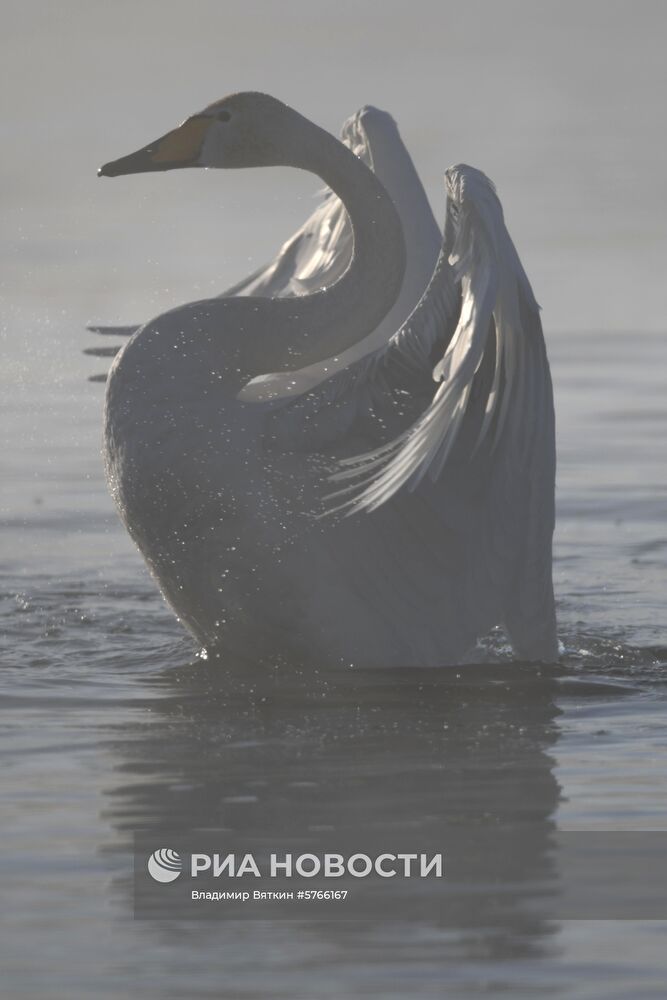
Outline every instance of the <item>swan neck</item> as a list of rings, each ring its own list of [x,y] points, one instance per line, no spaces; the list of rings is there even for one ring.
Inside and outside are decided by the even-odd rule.
[[[305,154],[293,165],[317,174],[342,201],[348,214],[353,232],[353,252],[349,266],[341,277],[329,287],[302,300],[317,298],[320,315],[327,315],[328,334],[324,352],[311,359],[305,358],[306,363],[333,356],[352,346],[375,329],[393,306],[399,294],[405,270],[405,245],[401,221],[392,200],[374,173],[340,141],[315,125],[308,123],[313,128],[305,147]]]

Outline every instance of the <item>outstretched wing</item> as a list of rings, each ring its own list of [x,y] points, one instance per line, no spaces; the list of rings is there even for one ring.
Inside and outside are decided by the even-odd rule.
[[[463,294],[458,326],[432,376],[441,383],[428,409],[415,424],[380,449],[345,461],[346,468],[333,477],[338,480],[357,480],[357,488],[344,504],[349,511],[377,508],[405,485],[414,490],[426,474],[437,481],[459,436],[465,415],[471,404],[472,384],[483,360],[490,339],[495,333],[495,371],[473,450],[479,448],[493,425],[495,445],[500,440],[510,405],[522,409],[527,380],[524,362],[526,334],[521,323],[520,294],[534,314],[539,310],[505,225],[501,206],[492,183],[479,171],[465,165],[450,168],[445,175],[448,198],[448,222],[452,243],[449,259]]]
[[[368,552],[382,552],[384,538],[405,575],[410,567],[410,588],[431,608],[433,595],[441,595],[440,613],[452,634],[473,638],[503,620],[518,656],[552,661],[557,654],[551,568],[551,543],[554,515],[555,446],[552,390],[538,307],[507,230],[494,188],[485,176],[469,167],[456,167],[447,172],[448,206],[444,248],[435,274],[416,311],[386,347],[322,384],[317,391],[268,416],[272,446],[320,451],[338,460],[337,489],[328,508],[340,512],[374,511],[356,545],[368,544]],[[360,448],[376,437],[381,446],[359,455]],[[441,381],[434,394],[432,376]],[[392,413],[399,428],[392,434]]]

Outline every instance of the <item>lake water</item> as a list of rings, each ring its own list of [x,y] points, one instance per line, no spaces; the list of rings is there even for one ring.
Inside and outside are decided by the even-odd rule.
[[[526,22],[535,5],[507,4],[527,32],[528,44],[495,47],[486,35],[472,62],[490,73],[502,56],[515,66],[524,50],[531,74],[517,67],[504,80],[509,92],[502,142],[479,75],[448,111],[447,150],[432,125],[436,99],[415,102],[405,80],[387,72],[367,3],[339,91],[286,68],[300,51],[264,4],[271,45],[250,46],[255,20],[234,2],[223,27],[217,6],[174,5],[161,20],[154,3],[117,4],[118,15],[70,1],[56,7],[10,3],[5,65],[18,67],[21,93],[5,88],[8,157],[2,167],[5,259],[2,386],[3,476],[0,522],[2,889],[0,993],[11,1000],[225,997],[230,1000],[511,996],[570,998],[663,998],[667,973],[664,921],[553,920],[547,910],[526,921],[525,908],[549,872],[549,842],[555,830],[667,830],[666,706],[667,648],[667,465],[665,461],[667,346],[660,290],[664,147],[655,145],[655,105],[664,68],[657,20],[641,56],[624,30],[623,5],[590,3],[575,17],[544,4],[544,21]],[[554,572],[563,655],[558,669],[513,664],[497,636],[480,649],[477,664],[452,672],[351,674],[317,679],[283,676],[251,684],[229,664],[202,661],[164,604],[118,521],[104,485],[100,455],[102,386],[85,380],[105,363],[81,356],[87,320],[132,321],[225,286],[261,262],[310,210],[314,184],[281,171],[224,178],[227,208],[212,174],[102,183],[93,176],[98,163],[132,149],[238,82],[270,90],[300,106],[331,128],[367,99],[393,110],[438,207],[441,169],[453,159],[468,159],[489,171],[511,203],[510,224],[542,304],[556,393],[559,464]],[[390,890],[374,918],[360,923],[152,922],[132,919],[132,831],[217,827],[258,844],[286,848],[322,829],[346,844],[393,834],[441,842],[461,859],[460,902],[442,922],[419,916],[419,893],[406,901]],[[464,80],[466,31],[483,6],[472,4],[448,35],[434,5],[421,4],[443,34],[420,32],[422,63],[412,51],[405,65],[431,86],[447,54],[453,80]],[[461,829],[496,829],[506,848],[494,868],[467,847]],[[621,83],[637,110],[619,129],[615,52],[632,61]],[[202,75],[181,81],[170,62],[182,34]],[[314,5],[289,5],[306,38],[320,37]],[[395,46],[401,25],[398,7],[387,3],[380,41]],[[573,30],[569,75],[561,88],[559,47]],[[330,45],[344,45],[342,28],[330,19]],[[647,148],[637,135],[654,115]],[[226,59],[225,83],[211,59]],[[211,199],[218,202],[220,222],[210,220]],[[646,2],[648,22],[661,9]],[[221,33],[232,25],[235,46]]]
[[[21,387],[7,416],[24,448],[9,450],[8,502],[2,520],[2,628],[5,645],[0,689],[3,817],[3,982],[10,997],[405,997],[502,993],[570,997],[661,996],[666,970],[661,922],[517,922],[513,917],[543,875],[551,830],[665,830],[665,728],[667,645],[664,619],[667,475],[657,460],[666,424],[662,385],[667,369],[667,338],[656,335],[559,334],[549,338],[559,418],[559,480],[555,570],[563,660],[557,671],[515,666],[493,641],[481,659],[500,661],[443,673],[356,674],[311,685],[294,677],[249,690],[230,665],[198,661],[125,537],[106,496],[97,449],[102,387],[91,383]],[[513,845],[499,874],[514,885],[497,927],[470,897],[452,924],[377,919],[369,924],[157,924],[131,919],[131,831],[215,827],[286,850],[312,829],[328,829],[346,842],[380,829],[418,835],[436,830],[447,847],[457,844],[457,823],[510,829]]]

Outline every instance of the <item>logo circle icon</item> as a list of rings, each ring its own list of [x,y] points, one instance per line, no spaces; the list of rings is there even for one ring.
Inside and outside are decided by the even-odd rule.
[[[174,881],[181,873],[183,865],[180,855],[176,851],[169,849],[159,849],[152,854],[148,860],[147,864],[148,872],[154,880],[163,883],[168,883]]]

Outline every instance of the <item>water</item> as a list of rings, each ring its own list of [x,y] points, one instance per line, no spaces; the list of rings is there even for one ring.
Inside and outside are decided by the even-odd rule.
[[[656,130],[664,69],[657,23],[635,47],[620,4],[588,5],[575,14],[544,4],[542,21],[519,4],[469,51],[475,4],[451,21],[429,4],[405,74],[390,73],[404,25],[397,6],[375,31],[372,3],[359,13],[361,29],[346,44],[343,22],[328,21],[329,42],[348,46],[349,72],[335,89],[326,79],[304,80],[298,53],[323,30],[313,4],[291,4],[300,35],[265,8],[273,46],[252,46],[255,19],[231,3],[223,26],[217,4],[200,4],[212,32],[175,4],[163,18],[152,3],[132,4],[133,21],[71,2],[53,7],[10,3],[4,66],[15,67],[21,84],[5,114],[8,155],[2,165],[5,257],[2,392],[4,458],[0,530],[2,873],[1,993],[9,998],[279,998],[519,996],[566,998],[662,997],[667,976],[663,922],[555,921],[523,912],[549,869],[548,843],[554,830],[665,830],[667,474],[665,459],[667,345],[658,280],[664,236],[657,225],[665,150]],[[513,231],[543,306],[556,393],[559,459],[555,578],[563,658],[554,671],[513,664],[497,635],[465,672],[294,677],[282,673],[253,687],[228,664],[203,663],[163,603],[117,520],[104,485],[99,451],[102,387],[85,380],[105,363],[81,356],[86,320],[131,321],[230,284],[266,257],[311,209],[314,184],[281,171],[221,178],[206,175],[96,182],[97,163],[133,148],[219,93],[244,85],[272,90],[332,128],[364,100],[392,108],[439,207],[441,169],[454,158],[478,163],[501,183]],[[131,919],[131,835],[134,828],[223,827],[259,843],[290,850],[300,835],[326,829],[342,843],[389,834],[442,839],[472,872],[509,885],[493,916],[465,877],[459,905],[445,922],[394,919],[399,897],[388,890],[384,914],[364,924],[150,923]],[[486,825],[503,832],[507,849],[499,871],[466,847],[460,829]],[[443,59],[463,88],[442,135],[425,123],[442,120]],[[508,98],[501,137],[486,96],[496,66]],[[180,37],[202,69],[197,81],[172,71]],[[558,53],[574,39],[564,80]],[[660,17],[660,7],[645,3],[643,24]],[[635,70],[618,74],[614,52]],[[232,24],[236,43],[228,46],[221,30]],[[318,57],[329,71],[335,64],[328,49]],[[518,15],[526,41],[511,34]]]
[[[545,871],[549,831],[560,829],[665,829],[665,526],[667,476],[656,460],[664,424],[660,383],[667,366],[667,337],[560,334],[550,339],[559,421],[559,511],[555,567],[561,638],[566,649],[561,668],[534,680],[534,667],[479,665],[453,676],[360,674],[307,685],[302,678],[276,680],[252,693],[226,665],[198,662],[117,524],[105,491],[95,449],[101,387],[85,383],[49,394],[25,385],[9,418],[19,423],[48,406],[57,441],[47,455],[35,427],[32,448],[10,454],[11,485],[3,519],[2,628],[5,638],[0,694],[4,711],[0,743],[3,779],[3,978],[11,997],[251,997],[428,996],[509,993],[563,997],[660,996],[666,972],[660,923],[520,922],[521,906]],[[463,903],[454,926],[378,920],[369,925],[279,924],[154,925],[131,920],[131,833],[135,828],[172,829],[188,825],[228,828],[255,842],[289,850],[308,830],[326,828],[351,846],[358,831],[438,833],[455,850],[457,823],[510,825],[513,845],[502,874],[517,879],[499,926],[490,925],[473,898]],[[508,659],[496,639],[481,659]]]

